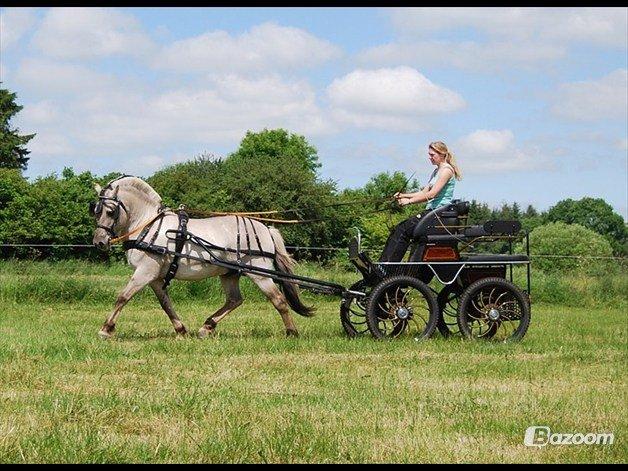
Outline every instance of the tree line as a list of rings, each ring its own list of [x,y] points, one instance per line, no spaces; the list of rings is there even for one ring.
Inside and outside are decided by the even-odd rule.
[[[316,149],[302,136],[283,129],[264,130],[258,133],[248,132],[235,151],[223,158],[203,154],[185,162],[171,165],[143,178],[161,195],[166,205],[174,209],[183,203],[188,208],[204,211],[283,211],[277,218],[311,220],[307,224],[281,225],[280,229],[289,245],[303,247],[345,247],[359,229],[365,248],[381,248],[392,229],[399,222],[423,209],[422,205],[401,208],[389,198],[397,191],[409,192],[418,189],[418,181],[409,179],[403,172],[385,172],[374,175],[363,187],[339,190],[335,181],[321,178],[318,172],[321,166]],[[0,244],[90,244],[95,222],[88,212],[88,203],[96,198],[94,183],[104,185],[121,174],[94,175],[90,172],[76,173],[72,168],[65,168],[60,175],[52,174],[29,181],[22,174],[28,161],[25,145],[32,136],[19,136],[19,130],[10,128],[8,121],[20,108],[6,103],[14,102],[15,95],[0,96],[2,127],[0,151]],[[628,233],[624,220],[602,198],[583,198],[579,200],[564,199],[545,211],[539,211],[530,205],[524,209],[516,202],[495,207],[475,200],[471,201],[468,223],[475,224],[492,219],[518,219],[536,241],[535,250],[551,250],[569,255],[624,256],[628,251]],[[1,247],[1,257],[42,258],[86,257],[98,259],[121,256],[121,251],[110,255],[80,248]],[[334,252],[301,249],[296,254],[299,258],[325,260],[333,256]],[[486,248],[503,252],[507,247],[497,244]]]

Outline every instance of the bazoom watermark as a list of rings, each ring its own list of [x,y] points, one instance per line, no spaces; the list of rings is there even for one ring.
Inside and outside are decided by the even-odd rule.
[[[524,440],[525,446],[535,446],[540,448],[549,445],[612,445],[614,441],[614,433],[552,433],[549,427],[545,426],[531,426],[526,429]]]

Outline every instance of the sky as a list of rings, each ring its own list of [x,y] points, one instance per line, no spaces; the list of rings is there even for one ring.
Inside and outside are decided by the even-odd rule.
[[[628,220],[628,9],[622,8],[158,8],[0,8],[0,79],[3,88],[16,92],[23,109],[12,122],[21,132],[38,134],[27,146],[31,153],[26,176],[31,179],[70,168],[101,174],[116,171],[147,177],[160,168],[204,154],[223,158],[236,149],[246,132],[280,127],[305,136],[319,151],[321,178],[336,180],[339,189],[363,186],[376,172],[403,171],[425,184],[432,170],[427,158],[428,143],[441,140],[451,148],[464,175],[456,187],[456,198],[481,200],[492,206],[515,202],[545,210],[563,198],[602,197]]]

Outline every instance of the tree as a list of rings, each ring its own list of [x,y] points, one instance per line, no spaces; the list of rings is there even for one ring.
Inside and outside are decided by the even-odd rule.
[[[282,219],[312,219],[321,220],[306,224],[284,225],[279,226],[285,239],[289,245],[309,246],[334,245],[344,242],[349,221],[343,208],[333,207],[338,201],[335,183],[331,181],[319,181],[314,168],[318,166],[316,149],[307,142],[303,136],[290,135],[283,129],[269,131],[265,130],[259,133],[247,133],[238,150],[228,156],[223,163],[221,186],[227,191],[229,211],[299,210],[277,214]]]
[[[222,160],[207,154],[203,154],[191,160],[172,165],[158,171],[146,180],[160,195],[163,199],[164,203],[172,208],[177,208],[181,203],[190,208],[211,211],[227,211],[232,210],[228,187],[224,183],[224,166]]]
[[[237,150],[223,159],[213,159],[208,156],[200,156],[194,160],[170,166],[156,173],[146,180],[162,197],[165,203],[173,207],[183,203],[190,209],[198,209],[210,211],[239,211],[296,210],[269,216],[285,219],[315,219],[316,221],[306,224],[278,225],[288,245],[313,246],[342,244],[346,242],[346,233],[352,219],[347,208],[334,206],[339,200],[334,181],[320,181],[315,170],[319,167],[316,149],[306,141],[305,137],[289,133],[281,128],[246,134]],[[300,251],[299,256],[313,256]]]
[[[529,204],[525,212],[524,217],[530,218],[538,216],[538,211],[530,204]]]
[[[254,164],[256,158],[260,158],[264,156],[272,158],[285,157],[291,165],[302,165],[312,172],[316,172],[320,165],[316,148],[309,144],[304,136],[288,132],[284,129],[279,128],[271,130],[266,129],[256,133],[248,131],[242,140],[238,149],[231,157],[250,159],[249,163]]]
[[[6,89],[0,88],[0,168],[12,168],[26,170],[29,157],[25,157],[30,153],[25,146],[36,134],[24,135],[19,135],[19,129],[10,127],[10,119],[24,108],[16,103],[16,93],[11,93]]]
[[[0,241],[12,244],[90,244],[94,229],[94,220],[88,212],[88,205],[96,196],[93,186],[96,180],[89,171],[77,175],[70,169],[65,168],[61,179],[53,175],[38,178],[32,183],[25,182],[26,187],[17,181],[19,189],[5,207],[0,209]],[[83,256],[99,258],[106,258],[107,254],[75,248],[37,248],[33,249],[17,248],[10,251],[3,251],[7,255],[30,256],[52,256],[56,257]]]
[[[551,222],[563,222],[569,224],[579,224],[604,236],[609,240],[616,254],[621,254],[625,253],[628,240],[628,231],[625,223],[622,217],[618,214],[614,212],[612,207],[602,198],[585,197],[579,200],[566,199],[559,202],[548,210],[544,220]]]
[[[10,169],[0,168],[0,211],[8,205],[17,197],[26,193],[29,187],[27,180],[23,177],[18,169]]]
[[[468,224],[472,225],[477,224],[483,224],[487,221],[491,219],[492,213],[491,209],[489,208],[488,204],[479,202],[473,199],[470,203],[468,218]]]

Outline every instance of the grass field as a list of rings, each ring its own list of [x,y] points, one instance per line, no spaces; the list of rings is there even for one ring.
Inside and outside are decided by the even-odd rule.
[[[96,290],[106,284],[113,293],[127,281],[128,268],[113,267],[105,273],[88,267],[59,273],[46,265],[24,265],[12,271],[8,264],[0,267],[0,282],[10,287],[0,293],[0,462],[626,462],[628,457],[626,396],[627,324],[625,306],[584,308],[534,303],[531,328],[521,344],[493,344],[436,338],[420,343],[411,341],[377,342],[369,338],[347,340],[340,329],[337,299],[310,295],[306,299],[319,307],[316,318],[294,317],[302,337],[286,339],[280,318],[269,303],[254,295],[219,325],[217,335],[207,340],[175,337],[168,319],[148,292],[131,301],[120,317],[114,341],[101,341],[96,334],[114,301]],[[539,449],[523,446],[524,431],[531,425],[546,425],[556,432],[613,432],[616,440],[612,445],[548,446]],[[88,283],[96,294],[79,302],[67,294],[45,301],[45,294],[18,296],[12,289],[34,277],[56,279],[60,287]],[[221,301],[192,296],[177,286],[173,295],[176,309],[189,329],[195,332]],[[357,278],[349,273],[335,278]]]

